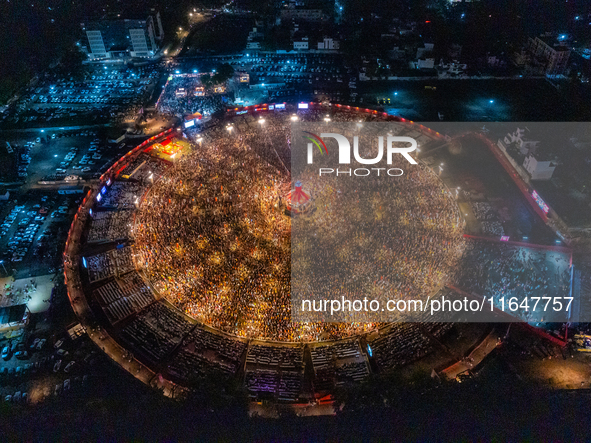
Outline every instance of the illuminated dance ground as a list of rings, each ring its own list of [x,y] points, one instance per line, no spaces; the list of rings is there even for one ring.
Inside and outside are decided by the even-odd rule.
[[[291,318],[290,289],[291,263],[291,220],[282,201],[282,189],[289,185],[290,178],[287,173],[269,164],[257,154],[255,143],[264,143],[266,128],[258,123],[253,129],[235,127],[232,133],[203,142],[166,172],[149,190],[140,204],[135,220],[135,247],[138,267],[144,268],[156,291],[185,313],[208,325],[242,337],[289,341],[314,341],[320,338],[334,339],[371,329],[375,325],[311,323],[292,323]],[[299,262],[300,283],[309,287],[322,286],[322,294],[361,294],[414,299],[424,297],[446,282],[462,251],[462,225],[456,203],[433,172],[424,167],[416,167],[371,198],[374,180],[331,180],[328,185],[315,181],[315,174],[307,177],[316,211],[306,219],[306,229],[311,235],[299,239],[295,253],[307,258]],[[352,275],[351,280],[309,281],[310,268],[331,266],[342,268],[348,262],[349,266],[342,275]],[[301,208],[310,197],[301,190],[301,182],[286,200]],[[337,247],[345,260],[331,264],[318,250]],[[281,125],[270,130],[282,135],[290,130],[287,121],[272,123]],[[318,238],[329,239],[330,244],[315,242]]]
[[[567,259],[558,252],[530,251],[524,255],[517,246],[466,239],[457,201],[433,170],[421,162],[375,195],[372,178],[362,184],[336,179],[321,180],[306,171],[294,177],[290,176],[291,123],[325,121],[327,113],[337,122],[374,122],[389,118],[374,111],[320,106],[300,111],[249,110],[227,118],[215,127],[201,133],[172,129],[148,140],[123,157],[102,176],[100,186],[86,196],[72,224],[64,256],[68,293],[74,310],[92,338],[114,360],[143,382],[163,389],[166,395],[177,396],[201,378],[212,374],[240,378],[253,400],[307,403],[320,400],[344,383],[359,382],[375,371],[385,372],[408,365],[436,351],[455,324],[427,313],[413,323],[391,323],[359,320],[337,323],[292,321],[292,272],[298,276],[298,284],[316,288],[319,296],[336,293],[350,299],[365,294],[374,298],[419,299],[451,293],[454,286],[465,292],[490,297],[496,281],[515,279],[520,284],[503,286],[503,294],[518,293],[546,284],[548,291],[563,290]],[[420,125],[398,124],[402,134],[415,138],[421,147],[441,143],[440,135]],[[346,278],[313,280],[310,269],[345,269]],[[541,260],[559,263],[554,283],[532,265]],[[292,228],[299,228],[293,245]],[[299,257],[292,267],[292,253]],[[327,256],[331,248],[339,253]]]

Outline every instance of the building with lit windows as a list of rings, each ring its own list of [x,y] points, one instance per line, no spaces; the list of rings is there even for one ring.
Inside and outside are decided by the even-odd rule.
[[[154,56],[157,52],[163,39],[164,34],[159,13],[139,19],[121,18],[97,20],[81,24],[82,30],[85,35],[85,46],[89,59],[93,60],[135,57],[148,58]]]
[[[536,37],[534,38],[529,38],[527,48],[535,60],[540,64],[546,75],[552,76],[561,75],[565,73],[570,54],[570,51],[566,43],[559,38],[558,40],[545,37]]]

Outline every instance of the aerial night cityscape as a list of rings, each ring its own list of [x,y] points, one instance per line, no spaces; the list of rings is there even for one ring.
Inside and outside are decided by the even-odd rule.
[[[0,437],[0,441],[422,441],[591,441],[591,216],[591,0],[135,0],[0,0]]]

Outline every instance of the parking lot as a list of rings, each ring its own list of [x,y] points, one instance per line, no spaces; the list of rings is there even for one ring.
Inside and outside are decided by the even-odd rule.
[[[28,128],[54,126],[102,124],[114,119],[122,121],[129,115],[134,115],[137,111],[151,95],[162,71],[158,63],[147,66],[139,67],[128,67],[120,65],[88,65],[79,78],[60,78],[48,73],[40,78],[35,85],[29,87],[8,111],[0,115],[0,128]]]
[[[5,404],[14,406],[19,404],[34,403],[50,398],[63,399],[80,392],[88,391],[99,376],[104,377],[105,368],[108,364],[104,356],[99,354],[88,338],[82,337],[74,341],[65,336],[58,339],[49,335],[44,330],[30,336],[12,340],[0,340],[0,346],[2,350],[2,358],[0,362],[0,397]]]
[[[15,269],[14,278],[33,276],[57,272],[60,265],[61,254],[71,216],[71,212],[81,197],[81,194],[62,195],[57,192],[46,192],[35,190],[18,196],[13,200],[0,204],[0,260],[2,260],[0,271],[3,275]]]
[[[99,128],[73,130],[47,130],[31,132],[23,132],[7,139],[15,151],[15,155],[20,159],[18,166],[18,175],[12,179],[26,182],[27,188],[33,188],[37,185],[47,182],[66,181],[74,185],[80,180],[88,180],[94,178],[106,169],[115,156],[122,152],[124,144],[109,143],[104,134]]]

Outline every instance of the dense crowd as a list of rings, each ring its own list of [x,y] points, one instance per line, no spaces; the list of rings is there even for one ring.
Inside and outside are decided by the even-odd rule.
[[[568,255],[557,252],[522,248],[506,244],[472,240],[467,243],[456,280],[458,286],[468,292],[489,298],[493,297],[496,305],[500,306],[500,298],[505,296],[506,304],[511,297],[516,297],[519,301],[519,309],[512,313],[528,321],[540,321],[545,314],[542,310],[543,303],[539,304],[536,312],[532,312],[532,301],[527,309],[521,302],[527,297],[561,297],[568,296],[570,279],[570,265]]]
[[[282,198],[290,180],[288,164],[290,139],[289,114],[265,114],[263,121],[248,117],[236,119],[231,130],[219,127],[202,135],[192,153],[181,158],[146,193],[137,214],[135,227],[137,260],[145,268],[157,291],[188,314],[210,325],[240,336],[295,341],[330,339],[374,329],[375,325],[347,319],[350,323],[293,323],[291,316],[291,219],[285,215]],[[421,166],[415,166],[393,187],[374,196],[370,183],[357,189],[344,183],[321,183],[308,176],[305,181],[318,209],[311,221],[314,225],[311,231],[330,239],[332,246],[342,245],[340,253],[347,253],[354,277],[348,280],[334,278],[314,280],[315,274],[303,276],[300,281],[318,288],[315,296],[332,293],[352,298],[368,292],[391,298],[422,297],[444,283],[462,251],[462,222],[452,198],[435,176]],[[333,267],[328,248],[321,249],[309,235],[293,250],[306,256],[298,265]],[[352,224],[351,211],[357,211]],[[364,244],[369,252],[361,252]]]
[[[198,77],[176,77],[168,82],[158,101],[158,111],[162,114],[172,116],[182,116],[199,112],[205,117],[223,109],[224,100],[224,96],[220,94],[213,94],[209,90],[205,95],[197,96],[195,93],[197,87],[202,87]],[[176,95],[181,88],[186,92],[182,95]]]
[[[366,297],[380,301],[380,306],[385,306],[388,300],[411,300],[424,299],[447,281],[453,274],[464,245],[462,234],[464,224],[453,197],[434,174],[421,164],[410,166],[401,156],[393,158],[391,167],[401,168],[405,173],[399,177],[367,176],[362,179],[341,178],[335,174],[319,176],[316,165],[304,165],[298,175],[314,199],[315,213],[310,217],[295,218],[292,227],[292,296],[299,307],[304,299],[329,299],[361,300]],[[383,313],[351,310],[329,318],[324,312],[310,313],[310,318],[317,320],[364,322]],[[362,158],[372,158],[368,151],[375,134],[368,128],[369,133],[359,134],[359,147]],[[381,321],[389,320],[388,312],[384,312]],[[404,131],[404,126],[392,129]],[[339,132],[328,128],[326,132]],[[350,140],[357,133],[347,136]]]

